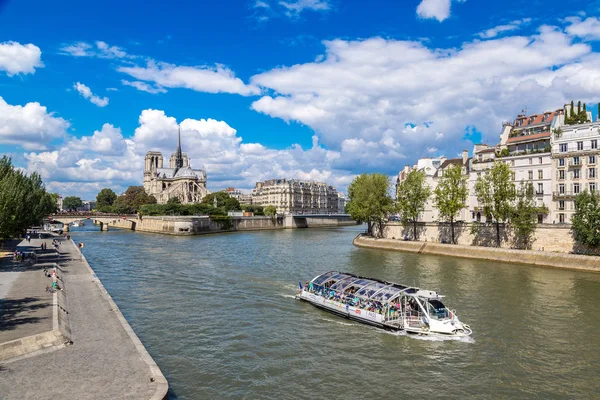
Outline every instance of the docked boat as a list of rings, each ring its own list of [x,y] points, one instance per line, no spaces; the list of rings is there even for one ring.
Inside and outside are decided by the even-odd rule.
[[[74,221],[72,224],[73,227],[78,227],[85,226],[85,223],[82,221]]]
[[[314,278],[304,286],[300,283],[297,298],[308,302],[319,308],[347,318],[386,329],[416,334],[446,336],[469,336],[472,332],[469,326],[460,322],[454,310],[450,310],[440,301],[443,297],[436,292],[371,278],[367,278],[348,273],[342,273],[335,271],[330,271]]]

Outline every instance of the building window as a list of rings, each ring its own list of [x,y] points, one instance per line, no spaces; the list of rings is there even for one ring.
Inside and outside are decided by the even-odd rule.
[[[573,193],[575,194],[579,194],[580,192],[580,185],[579,183],[575,183],[574,185],[573,183]]]
[[[564,144],[560,144],[559,147],[560,145],[560,150],[558,151],[562,152],[560,153],[567,152],[567,145],[566,143]]]
[[[559,172],[559,178],[560,180],[564,180],[565,178],[565,172],[566,171],[562,170],[557,171]]]
[[[580,165],[580,158],[579,156],[575,156],[574,158],[573,156],[573,165]]]
[[[594,155],[590,155],[588,159],[588,163],[591,164],[595,164],[596,162],[596,156]]]
[[[528,176],[529,180],[533,180],[533,171],[529,170],[531,171],[528,171]]]
[[[515,160],[511,160],[511,166],[513,166],[514,168],[515,164]]]
[[[578,143],[577,141],[577,150],[583,150],[583,141],[579,141]]]
[[[561,213],[559,215],[559,223],[565,223],[565,214]]]
[[[580,169],[574,169],[573,172],[573,179],[579,179],[580,177]]]
[[[565,185],[563,184],[559,184],[559,193],[561,194],[565,194]]]
[[[516,180],[516,174],[515,172],[511,172],[511,176],[513,181]]]
[[[589,168],[588,171],[588,177],[591,178],[596,178],[596,168]]]
[[[565,160],[566,159],[562,158],[558,160],[558,163],[559,167],[564,167],[565,165]]]
[[[565,208],[565,201],[563,200],[559,200],[558,205],[559,203],[558,208],[560,210],[564,210]]]
[[[529,164],[532,165],[532,158],[529,158]]]
[[[591,148],[593,149],[597,149],[598,147],[598,141],[595,139],[591,141]]]
[[[543,161],[542,157],[539,157],[538,159],[540,165],[541,163],[542,165]]]
[[[543,170],[538,170],[538,179],[543,179]]]
[[[543,188],[543,183],[538,183],[538,187],[537,194],[542,194],[544,193]]]
[[[589,184],[589,189],[591,193],[596,192],[596,183],[592,182],[590,183]]]

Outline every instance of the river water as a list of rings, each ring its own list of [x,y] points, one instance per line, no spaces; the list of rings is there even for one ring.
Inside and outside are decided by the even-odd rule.
[[[171,399],[225,398],[256,399],[472,398],[479,399],[558,398],[590,399],[600,397],[600,274],[587,273],[356,248],[351,243],[361,226],[335,229],[306,229],[176,237],[117,230],[106,232],[72,230],[73,240],[85,242],[84,255],[169,381]],[[298,284],[328,270],[340,270],[434,290],[446,295],[446,303],[475,331],[471,338],[445,341],[394,334],[337,317],[293,299]]]

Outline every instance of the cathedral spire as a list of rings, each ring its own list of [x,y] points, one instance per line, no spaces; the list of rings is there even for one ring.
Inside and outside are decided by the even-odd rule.
[[[181,147],[181,132],[179,124],[178,126],[178,145],[176,153],[175,167],[176,171],[183,167],[183,159]]]

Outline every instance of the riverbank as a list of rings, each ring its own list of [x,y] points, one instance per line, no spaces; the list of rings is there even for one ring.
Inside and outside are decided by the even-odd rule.
[[[475,246],[456,245],[414,241],[407,241],[392,239],[377,239],[360,233],[353,241],[354,246],[367,248],[398,251],[414,253],[465,258],[510,263],[522,264],[581,271],[600,272],[600,257],[542,251],[521,250]]]
[[[21,276],[12,283],[9,296],[29,298],[35,297],[52,299],[50,306],[32,308],[54,315],[35,318],[16,318],[14,324],[25,340],[41,329],[61,329],[59,325],[64,325],[63,334],[69,341],[50,348],[41,348],[4,361],[0,367],[0,391],[2,399],[45,398],[77,399],[88,398],[151,399],[158,400],[166,398],[168,387],[167,381],[123,316],[73,241],[62,239],[58,252],[48,251],[49,255],[55,255],[60,284],[64,290],[50,294],[44,290],[50,281],[43,273],[43,264],[37,263],[20,274],[30,273],[33,279],[29,294],[17,288]],[[21,339],[13,339],[11,348],[26,345],[35,346],[36,342],[18,343]],[[8,327],[2,317],[2,331],[15,335],[15,330]],[[32,239],[30,246],[39,248],[40,239]]]

